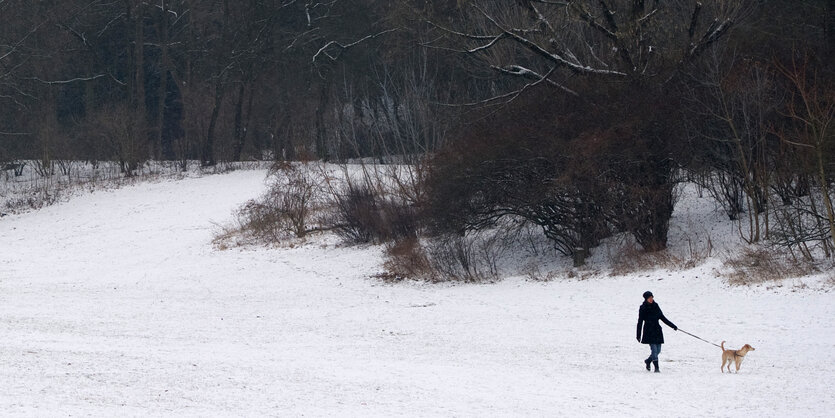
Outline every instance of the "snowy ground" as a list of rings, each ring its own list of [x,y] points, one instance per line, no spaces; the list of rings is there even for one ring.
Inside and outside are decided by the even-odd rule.
[[[561,416],[828,416],[835,407],[835,301],[832,294],[797,280],[778,287],[728,287],[714,274],[715,260],[689,271],[643,273],[625,277],[533,282],[511,278],[496,284],[472,285],[383,284],[368,276],[379,270],[380,249],[308,245],[291,249],[237,249],[217,252],[210,244],[214,230],[230,219],[233,208],[262,192],[264,171],[239,171],[231,174],[145,184],[86,195],[38,211],[2,218],[0,227],[0,414],[27,416]],[[645,372],[642,362],[650,350],[633,339],[641,292],[651,289],[669,319],[686,331],[732,347],[754,345],[739,374],[721,374],[719,349],[666,327],[660,375]]]

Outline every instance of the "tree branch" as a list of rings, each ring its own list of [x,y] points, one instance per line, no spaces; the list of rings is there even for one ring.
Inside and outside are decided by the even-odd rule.
[[[51,81],[43,80],[37,77],[27,77],[23,79],[36,81],[45,84],[51,85],[70,84],[75,82],[90,81],[109,76],[109,74],[99,74],[94,76],[88,77],[79,77],[71,79],[65,80],[57,80]]]
[[[342,51],[349,49],[367,40],[376,38],[385,34],[400,30],[397,28],[393,28],[374,34],[368,35],[354,42],[345,44],[335,41],[330,41],[320,48],[313,57],[312,62],[315,64],[317,58],[321,55],[325,55],[333,61],[337,60]],[[337,47],[338,51],[335,55],[331,55],[327,50],[332,47]]]
[[[563,66],[577,73],[607,75],[626,76],[626,73],[610,70],[599,69],[577,63],[570,62],[560,55],[549,52],[534,42],[526,38],[521,36],[514,32],[505,28],[500,24],[491,16],[479,7],[472,6],[478,10],[498,28],[515,41],[526,47],[538,55],[560,66]]]
[[[505,74],[512,75],[534,80],[535,82],[532,86],[540,83],[545,82],[570,94],[575,96],[579,96],[578,93],[564,86],[549,79],[550,75],[552,75],[556,67],[552,67],[547,74],[543,75],[540,74],[535,71],[529,69],[518,65],[513,65],[503,68],[495,66],[490,67]]]

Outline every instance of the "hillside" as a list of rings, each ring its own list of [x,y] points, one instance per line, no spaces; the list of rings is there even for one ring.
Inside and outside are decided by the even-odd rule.
[[[554,416],[566,415],[615,416],[827,416],[835,405],[829,390],[835,383],[835,309],[828,274],[751,286],[730,286],[719,274],[722,256],[738,251],[733,226],[706,200],[687,192],[673,215],[670,250],[682,254],[700,237],[683,237],[681,230],[698,230],[716,246],[715,254],[691,269],[641,271],[613,277],[604,272],[601,249],[592,261],[589,274],[537,282],[520,276],[482,285],[405,283],[385,284],[371,277],[382,268],[380,247],[345,247],[325,237],[291,248],[237,248],[221,251],[212,246],[213,233],[231,220],[234,208],[264,191],[264,171],[239,171],[230,174],[133,185],[119,189],[89,193],[37,211],[6,216],[0,222],[0,376],[0,409],[9,415],[180,416]],[[667,317],[684,330],[729,347],[754,346],[738,374],[721,374],[719,349],[666,327],[660,375],[645,372],[642,362],[650,350],[633,340],[641,293],[651,289]]]

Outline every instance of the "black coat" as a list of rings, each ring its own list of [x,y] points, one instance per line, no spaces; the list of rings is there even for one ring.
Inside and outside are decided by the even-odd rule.
[[[639,316],[637,326],[637,338],[644,344],[664,344],[664,339],[662,329],[658,321],[659,319],[667,325],[677,331],[677,327],[664,316],[658,304],[644,302],[639,309]]]

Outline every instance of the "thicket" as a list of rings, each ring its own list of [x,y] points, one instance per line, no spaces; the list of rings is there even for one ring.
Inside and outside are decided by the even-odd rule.
[[[731,220],[738,221],[740,237],[751,244],[762,243],[788,248],[795,259],[831,258],[835,242],[832,199],[835,92],[832,61],[833,38],[833,2],[727,2],[721,4],[681,1],[664,8],[644,2],[582,2],[561,6],[562,16],[538,1],[527,3],[527,13],[507,14],[485,2],[475,7],[482,20],[467,31],[447,31],[463,53],[480,55],[492,68],[523,79],[511,96],[495,94],[484,102],[498,104],[454,132],[456,142],[433,157],[428,208],[435,231],[444,234],[489,230],[504,218],[520,218],[541,228],[557,251],[581,261],[602,239],[628,232],[647,253],[664,249],[679,182],[694,181],[715,197]],[[557,36],[567,27],[576,28],[575,35]],[[810,23],[807,16],[821,16]]]

